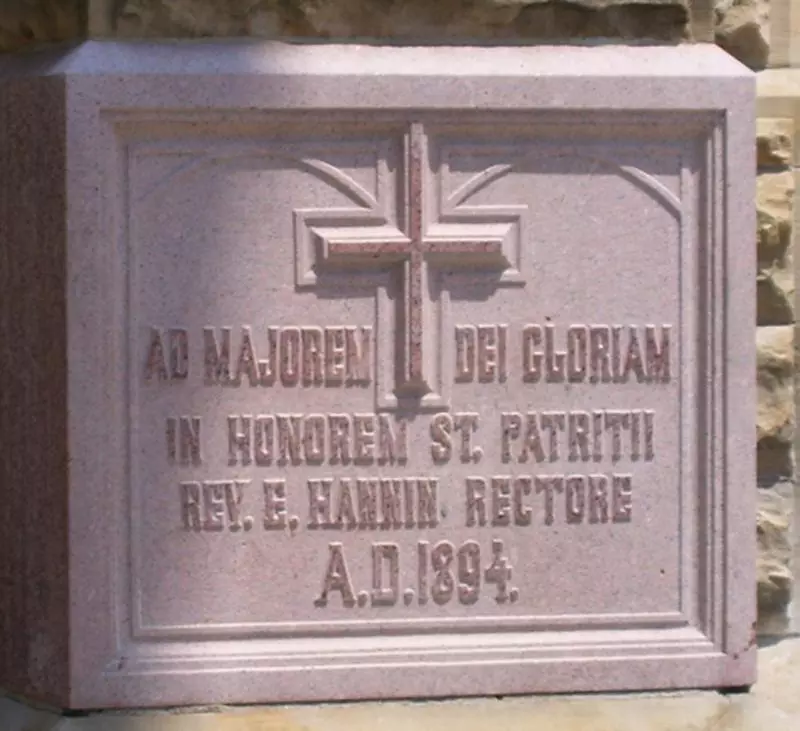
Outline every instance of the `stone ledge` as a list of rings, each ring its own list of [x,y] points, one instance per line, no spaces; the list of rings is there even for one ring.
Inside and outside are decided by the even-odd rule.
[[[782,68],[778,69],[768,69],[757,74],[757,113],[759,118],[789,118],[795,120],[795,133],[800,115],[800,68]],[[798,161],[798,150],[795,148],[795,165]]]
[[[800,68],[773,68],[764,70],[757,74],[757,92],[759,98],[778,98],[785,97],[796,98],[800,89]],[[769,115],[773,116],[786,116],[784,115]]]
[[[105,712],[65,718],[46,711],[39,711],[8,699],[0,699],[0,730],[5,731],[375,731],[438,731],[452,727],[464,731],[688,731],[796,731],[800,726],[800,637],[793,636],[759,650],[759,681],[749,693],[726,695],[714,692],[693,692],[619,695],[522,697],[405,703],[398,702],[201,709],[123,713]]]

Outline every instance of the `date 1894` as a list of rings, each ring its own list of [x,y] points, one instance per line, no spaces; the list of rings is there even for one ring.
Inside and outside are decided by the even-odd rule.
[[[482,585],[491,585],[494,600],[500,604],[517,601],[520,590],[511,586],[512,566],[504,554],[503,540],[492,539],[489,559],[483,559],[480,543],[470,539],[458,546],[444,539],[433,544],[424,540],[417,541],[415,559],[409,562],[416,575],[411,581],[415,584],[402,591],[402,602],[410,606],[415,600],[422,606],[430,601],[441,606],[454,601],[464,605],[473,605],[480,600]],[[400,600],[401,571],[400,548],[396,543],[376,543],[372,545],[372,590],[355,591],[345,557],[343,543],[329,543],[329,557],[320,595],[314,602],[317,607],[327,607],[332,594],[338,593],[344,607],[376,607],[395,606]]]

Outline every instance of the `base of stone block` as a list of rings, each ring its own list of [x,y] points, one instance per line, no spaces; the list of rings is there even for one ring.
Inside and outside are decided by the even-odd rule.
[[[800,727],[800,637],[770,640],[759,652],[759,681],[749,692],[724,694],[711,691],[671,693],[491,698],[428,702],[383,702],[255,707],[224,707],[128,712],[101,712],[67,716],[32,707],[8,698],[0,698],[0,731],[375,731],[437,731],[454,727],[460,731],[669,731],[797,731]]]

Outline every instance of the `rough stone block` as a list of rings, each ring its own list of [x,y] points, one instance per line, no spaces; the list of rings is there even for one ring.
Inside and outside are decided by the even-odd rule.
[[[757,349],[758,415],[757,428],[758,450],[758,479],[766,484],[793,475],[791,451],[794,434],[794,326],[757,328]]]
[[[793,158],[793,120],[788,118],[783,119],[767,118],[758,118],[757,123],[757,164],[759,168],[789,167]]]
[[[84,19],[86,0],[3,0],[0,4],[0,52],[17,50],[26,47],[80,38],[84,31]]]
[[[770,44],[769,21],[770,0],[717,0],[715,7],[716,26],[715,37],[719,45],[744,63],[754,69],[764,69],[769,61]]]
[[[794,258],[791,244],[794,219],[795,173],[788,168],[778,172],[766,172],[762,171],[757,180],[758,255],[757,296],[757,320],[759,325],[787,325],[795,322],[795,279],[793,262]],[[759,165],[769,170],[786,166],[791,160],[792,154],[790,120],[759,120],[757,143]]]
[[[793,223],[793,208],[795,189],[795,179],[792,171],[760,174],[757,179],[756,199],[758,230],[758,262],[760,270],[783,265],[790,251]]]
[[[759,270],[757,277],[757,318],[759,326],[785,325],[793,323],[795,319],[795,278],[791,261],[787,261],[781,265],[777,265]]]
[[[546,39],[595,37],[640,38],[675,40],[689,35],[689,4],[687,0],[577,0],[548,2],[541,0],[408,0],[390,3],[379,0],[260,0],[124,0],[109,7],[109,32],[120,37],[185,36],[189,37],[250,35],[259,37],[296,36],[327,38],[383,38],[498,39],[531,38]]]
[[[780,633],[786,630],[788,623],[786,612],[793,596],[793,544],[794,484],[789,483],[779,483],[768,489],[759,489],[758,520],[757,524],[758,538],[758,590],[759,630],[766,633]]]

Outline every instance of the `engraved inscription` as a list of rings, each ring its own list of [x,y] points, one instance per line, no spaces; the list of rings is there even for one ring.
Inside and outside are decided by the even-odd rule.
[[[286,489],[286,481],[281,479],[275,480],[263,480],[264,506],[264,514],[263,523],[265,529],[284,529],[287,525],[287,509],[286,502],[287,498]]]
[[[615,325],[570,325],[564,333],[553,324],[528,324],[522,331],[522,377],[524,382],[531,383],[545,382],[550,383],[624,383],[634,380],[640,383],[667,383],[671,380],[670,359],[670,341],[671,327],[648,325],[644,327]]]
[[[403,467],[409,460],[409,430],[426,428],[430,466],[439,468],[453,461],[466,465],[480,464],[488,448],[499,463],[540,465],[593,464],[591,472],[472,475],[463,480],[463,518],[466,528],[493,530],[546,526],[625,525],[634,520],[634,476],[618,468],[623,461],[645,465],[655,461],[656,419],[653,409],[592,408],[583,410],[497,411],[490,423],[493,439],[485,446],[481,411],[442,411],[424,418],[383,413],[285,413],[229,414],[224,420],[224,444],[228,467],[240,469]],[[252,531],[258,514],[263,531],[295,536],[298,530],[380,532],[436,529],[448,522],[441,476],[323,474],[304,478],[305,498],[290,476],[265,476],[257,480],[261,490],[250,491],[251,479],[184,480],[179,483],[180,524],[189,533],[219,534]],[[543,384],[635,382],[648,386],[670,382],[670,326],[569,326],[560,350],[556,325],[527,325],[516,333],[508,324],[455,326],[455,383],[484,386],[507,383],[515,363],[522,363],[522,382]],[[400,541],[371,543],[370,576],[350,570],[344,542],[330,542],[320,591],[313,603],[326,607],[334,595],[345,608],[475,604],[488,597],[498,604],[513,604],[520,596],[519,588],[511,585],[512,570],[502,539],[493,537],[489,548],[476,536],[457,544],[439,536],[417,540],[412,557]],[[349,386],[370,382],[373,330],[368,327],[267,327],[257,352],[252,328],[243,325],[234,344],[232,328],[205,328],[203,337],[203,384],[207,386]],[[188,330],[152,328],[147,346],[145,380],[153,384],[189,380]],[[165,418],[166,461],[180,470],[204,465],[205,424],[200,417],[190,415]],[[519,343],[519,361],[508,350],[512,342]],[[613,471],[602,471],[601,463],[614,465]]]
[[[371,383],[372,355],[372,327],[267,327],[258,341],[250,326],[243,325],[236,339],[230,327],[207,327],[203,329],[204,381],[206,385],[269,387],[279,384],[285,387],[341,386],[345,387],[362,386]]]
[[[589,412],[582,411],[568,412],[504,412],[500,416],[501,457],[503,462],[555,462],[565,458],[571,462],[597,462],[609,459],[616,462],[622,459],[653,461],[655,455],[653,451],[655,420],[655,413],[651,411],[596,410]]]
[[[173,328],[165,331],[156,327],[151,327],[145,364],[144,375],[145,382],[170,381],[182,381],[188,377],[188,334],[185,329]]]
[[[333,592],[337,592],[341,595],[342,603],[345,607],[355,606],[355,596],[348,568],[345,560],[343,543],[330,543],[329,548],[329,554],[328,563],[319,597],[315,601],[316,605],[322,607],[327,605],[329,595]]]
[[[405,580],[414,584],[403,591],[402,600],[405,605],[411,604],[416,597],[418,605],[424,605],[431,601],[440,607],[454,602],[469,606],[477,603],[484,596],[498,604],[518,601],[520,594],[519,589],[509,585],[513,571],[505,552],[504,541],[495,537],[491,542],[489,551],[482,554],[481,543],[469,539],[458,546],[447,539],[432,544],[426,540],[417,541],[416,556],[401,556],[400,546],[396,543],[378,542],[371,545],[371,590],[357,590],[345,556],[345,546],[339,542],[328,543],[328,559],[320,593],[314,602],[317,607],[327,607],[332,594],[339,593],[342,607],[391,607],[400,603],[400,587]]]
[[[372,545],[372,585],[371,600],[372,606],[392,606],[397,603],[399,592],[399,545],[392,543],[378,543]]]
[[[507,351],[508,333],[508,325],[457,325],[455,329],[455,381],[461,383],[475,382],[486,383],[497,382],[502,383],[506,381],[508,373]]]
[[[417,477],[390,478],[380,477],[354,479],[326,477],[307,481],[308,506],[308,529],[330,529],[393,530],[406,528],[433,528],[439,525],[438,495],[439,491],[438,479]]]
[[[252,518],[242,516],[241,506],[245,490],[249,485],[250,480],[212,481],[187,481],[180,484],[180,494],[182,523],[185,530],[219,532],[226,530],[235,532],[243,529],[248,531],[252,526]]]
[[[382,414],[287,414],[231,415],[227,417],[228,465],[280,466],[317,465],[323,464],[342,465],[401,464],[407,462],[407,425],[405,420]]]
[[[482,477],[468,477],[465,482],[466,525],[470,527],[484,527],[531,526],[536,514],[538,523],[550,526],[557,521],[569,524],[630,523],[632,518],[632,476],[628,474],[555,474],[551,475],[525,475]],[[534,496],[538,499],[536,507],[531,502]]]
[[[307,268],[300,290],[331,273],[331,285],[353,284],[355,270],[381,271],[375,301],[328,301],[333,285],[316,302],[305,292],[294,310],[273,294],[229,320],[228,304],[216,311],[219,323],[193,312],[191,328],[154,323],[136,331],[134,385],[147,391],[139,410],[162,409],[148,445],[167,471],[173,540],[223,554],[236,544],[235,560],[294,552],[281,575],[310,573],[313,584],[303,597],[332,623],[361,610],[377,626],[389,626],[413,612],[432,618],[510,608],[504,619],[517,618],[530,608],[511,606],[537,589],[529,541],[557,542],[574,533],[575,545],[617,539],[621,547],[652,525],[652,485],[661,486],[657,453],[674,444],[676,413],[668,401],[680,388],[679,340],[671,323],[655,323],[644,306],[641,323],[574,320],[595,316],[577,288],[569,305],[516,303],[508,292],[488,297],[498,283],[524,284],[522,259],[511,265],[503,248],[537,252],[516,206],[491,203],[498,164],[476,174],[428,148],[422,124],[414,122],[405,138],[405,164],[393,144],[375,176],[356,175],[323,161],[328,200],[340,200],[313,224],[300,216],[311,235],[296,273]],[[357,210],[343,202],[354,186],[365,193]],[[384,387],[394,359],[395,393]],[[386,302],[393,302],[393,322],[386,328]],[[541,285],[551,274],[543,268],[536,276]]]
[[[482,553],[480,541],[418,540],[414,557],[403,557],[399,542],[373,542],[368,588],[358,589],[340,542],[331,542],[317,606],[326,607],[331,595],[340,595],[342,607],[379,607],[480,602],[482,587],[494,584],[496,603],[516,602],[520,589],[510,586],[512,570],[501,539],[494,538],[489,553]],[[270,413],[229,415],[225,421],[227,460],[230,467],[402,466],[407,462],[409,420],[384,413]],[[213,385],[347,386],[370,379],[371,328],[349,327],[277,327],[266,329],[266,359],[258,358],[251,329],[244,325],[233,356],[231,328],[204,330],[204,384]],[[529,526],[627,524],[634,518],[632,474],[594,471],[588,474],[572,473],[472,476],[464,480],[464,514],[466,527],[494,529]],[[496,455],[502,463],[651,463],[655,458],[655,412],[650,409],[499,411]],[[522,330],[523,381],[601,383],[631,379],[648,385],[670,381],[669,327],[573,326],[567,329],[565,350],[557,350],[555,325],[529,325]],[[401,531],[438,528],[446,512],[440,505],[440,477],[326,475],[306,479],[307,530]],[[255,526],[248,501],[250,479],[182,481],[179,485],[181,523],[185,531],[213,533],[249,531]],[[509,379],[508,325],[458,325],[455,330],[455,382],[483,384],[502,383]],[[444,411],[428,417],[429,456],[432,465],[479,463],[484,455],[479,411]],[[144,380],[155,382],[186,380],[189,374],[187,330],[151,328]],[[166,454],[168,462],[184,469],[203,465],[203,422],[196,415],[166,418]],[[261,522],[265,531],[298,531],[302,519],[290,509],[294,490],[286,478],[261,479]]]
[[[431,421],[430,431],[431,441],[431,453],[434,463],[439,464],[449,461],[452,457],[454,448],[453,441],[457,440],[458,444],[455,448],[462,463],[479,462],[484,451],[479,447],[473,444],[473,434],[477,431],[479,423],[479,415],[475,413],[460,413],[450,414],[445,412],[435,415]]]
[[[166,423],[167,458],[170,463],[178,463],[185,466],[192,465],[198,465],[202,464],[201,447],[201,418],[197,417],[182,416],[178,418],[168,417]]]

